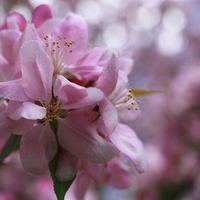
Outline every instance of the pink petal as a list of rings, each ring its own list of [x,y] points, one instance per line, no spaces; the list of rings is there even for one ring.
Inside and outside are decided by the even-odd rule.
[[[107,169],[108,166],[107,163],[103,164],[92,163],[88,162],[83,162],[82,164],[83,168],[95,182],[95,183],[100,185],[101,184],[105,183],[109,178],[109,173]]]
[[[125,165],[122,160],[118,160],[114,159],[108,163],[108,171],[110,171],[109,178],[106,183],[114,187],[115,188],[120,189],[124,189],[128,188],[132,185],[132,181],[131,176],[128,172],[128,168]]]
[[[36,30],[32,24],[28,22],[26,25],[26,27],[22,35],[21,36],[21,37],[17,44],[17,47],[20,48],[22,44],[26,41],[31,40],[36,40],[38,39],[38,35],[36,31]]]
[[[43,39],[46,35],[48,35],[52,33],[54,33],[54,31],[60,23],[60,19],[57,19],[53,18],[51,19],[50,19],[46,21],[37,28],[37,32],[39,36]]]
[[[83,53],[84,52],[86,51],[88,42],[88,36],[87,25],[85,21],[81,16],[71,13],[69,13],[66,19],[62,22],[60,24],[54,33],[63,37],[67,36],[67,41],[70,42],[74,42],[74,44],[70,48],[73,52],[69,54],[68,59],[66,62],[69,63],[76,61]]]
[[[20,118],[24,118],[32,120],[41,119],[45,117],[46,115],[46,108],[39,106],[34,103],[30,102],[16,102],[10,101],[8,105],[8,109],[7,109],[6,113],[11,119],[15,120],[19,120]]]
[[[75,185],[76,183],[75,195],[77,200],[80,199],[82,199],[85,195],[85,194],[89,189],[89,188],[91,181],[86,173],[79,173],[76,179]]]
[[[103,49],[99,48],[95,48],[91,50],[79,59],[76,63],[79,67],[79,65],[86,66],[88,66],[92,65],[93,66],[97,65],[100,59],[103,55],[105,51]]]
[[[67,150],[72,154],[76,156],[80,159],[87,161],[100,163],[104,163],[108,161],[114,157],[118,152],[114,146],[109,142],[98,134],[94,126],[87,118],[87,117],[78,113],[74,112],[69,114],[66,119],[59,119],[58,141],[63,148]]]
[[[1,53],[6,60],[10,63],[14,65],[16,61],[16,57],[17,59],[19,49],[14,49],[14,44],[15,46],[16,41],[18,41],[22,33],[16,30],[4,30],[0,32],[0,46],[4,48],[0,49]]]
[[[115,55],[113,55],[109,61],[107,65],[108,66],[105,66],[97,82],[97,83],[96,87],[102,90],[103,91],[105,96],[109,96],[111,94],[115,87],[117,82],[118,76],[118,68],[117,59]]]
[[[57,149],[57,145],[56,140],[54,134],[48,124],[44,126],[40,125],[36,126],[30,131],[22,136],[21,142],[20,145],[20,155],[23,167],[24,167],[25,171],[38,175],[45,173],[48,168],[48,163],[51,161],[55,154]]]
[[[3,26],[2,26],[0,30],[7,29],[14,29],[22,31],[20,32],[24,31],[26,25],[26,21],[24,17],[24,16],[19,13],[14,12],[14,13],[11,14],[7,16],[6,21]]]
[[[63,149],[62,149],[60,153],[59,154],[59,159],[56,170],[56,178],[61,182],[66,182],[73,179],[76,175],[77,171],[78,158],[71,154],[67,151]]]
[[[38,96],[42,100],[50,100],[51,96],[47,94],[52,91],[51,90],[53,71],[53,66],[51,61],[49,57],[46,52],[38,41],[26,41],[22,46],[20,54],[22,71],[23,83],[24,90],[27,96],[36,101]]]
[[[134,108],[134,107],[130,109],[132,110],[123,109],[119,109],[118,114],[118,115],[120,122],[128,124],[132,123],[140,117],[141,115],[140,108],[139,110],[135,110]]]
[[[28,120],[27,119],[13,120],[8,117],[5,115],[1,115],[0,120],[0,128],[1,126],[0,133],[0,141],[5,139],[10,136],[11,133],[18,135],[21,135],[25,133],[30,130],[33,126],[34,121]]]
[[[53,16],[53,12],[50,6],[46,5],[41,5],[37,7],[36,7],[33,12],[32,20],[32,24],[33,22],[36,28],[38,27],[47,20],[52,18]]]
[[[11,80],[13,79],[10,77],[14,77],[12,76],[13,74],[13,66],[12,68],[8,66],[10,65],[9,64],[8,62],[1,53],[0,55],[0,67],[1,65],[0,72],[0,81],[4,81]]]
[[[115,101],[121,97],[121,98],[124,97],[122,98],[127,98],[126,94],[125,96],[124,93],[125,90],[128,91],[127,88],[128,82],[128,78],[127,76],[123,71],[119,70],[117,82],[115,87],[111,94],[109,95],[109,99]]]
[[[99,103],[99,111],[101,115],[99,119],[98,120],[98,129],[103,135],[107,136],[112,133],[115,129],[117,125],[118,121],[118,114],[115,107],[112,104],[112,103],[105,98]]]
[[[135,133],[129,126],[122,124],[118,124],[117,128],[115,130],[109,137],[112,142],[119,150],[130,158],[134,164],[137,171],[141,173],[145,171],[147,166],[147,162],[143,147],[142,143],[138,138]]]
[[[81,172],[77,175],[77,177],[76,178],[67,192],[65,196],[65,199],[70,200],[80,200],[85,199],[85,194],[89,189],[90,183],[91,185],[91,180],[87,173]],[[93,200],[95,199],[90,199]]]
[[[17,79],[15,80],[3,82],[0,82],[0,98],[9,99],[9,100],[18,101],[29,101],[29,99],[24,92],[23,88],[22,87],[22,79]]]
[[[62,103],[62,108],[68,109],[72,109],[79,108],[96,104],[97,103],[103,98],[103,94],[99,89],[95,88],[85,88],[69,81],[64,77],[62,76],[58,76],[55,83],[54,88],[54,92],[55,96],[58,96],[59,102],[60,100],[63,104]]]

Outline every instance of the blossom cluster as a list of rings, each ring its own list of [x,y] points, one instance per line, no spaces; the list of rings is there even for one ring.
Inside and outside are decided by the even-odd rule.
[[[144,172],[146,168],[146,160],[142,143],[129,125],[138,115],[137,101],[135,95],[135,90],[128,81],[128,77],[132,64],[132,60],[121,53],[115,53],[109,57],[105,57],[106,50],[99,48],[89,49],[87,25],[83,18],[73,13],[68,13],[65,19],[59,19],[54,16],[52,8],[47,5],[41,5],[33,10],[32,21],[27,21],[20,13],[13,13],[9,15],[0,30],[0,107],[0,141],[6,141],[12,134],[21,136],[19,150],[21,161],[25,171],[38,175],[44,174],[48,169],[49,164],[58,152],[59,157],[56,169],[56,178],[61,182],[69,181],[75,177],[78,171],[83,170],[97,183],[107,183],[117,188],[128,188],[131,184],[131,177],[128,173],[129,169],[123,164],[126,158],[130,159],[139,173]]]

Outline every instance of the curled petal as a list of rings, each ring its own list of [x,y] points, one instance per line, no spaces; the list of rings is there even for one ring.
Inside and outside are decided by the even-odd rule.
[[[35,26],[36,28],[38,27],[47,20],[52,18],[53,16],[53,12],[50,6],[46,5],[42,4],[44,5],[41,5],[35,8],[33,12],[32,21],[32,22]]]
[[[118,74],[119,70],[118,68],[117,59],[116,55],[113,55],[109,61],[107,65],[108,66],[105,66],[97,82],[97,83],[96,87],[102,90],[103,91],[105,96],[109,96],[111,94],[115,87],[118,79]]]
[[[98,121],[98,129],[103,135],[107,136],[112,133],[115,129],[117,125],[118,121],[118,114],[115,107],[112,104],[112,103],[105,98],[99,103],[99,111],[101,115]]]
[[[134,164],[137,171],[141,173],[145,171],[147,166],[147,162],[142,143],[138,138],[135,133],[129,126],[122,124],[118,124],[118,125],[115,130],[109,137],[112,142],[119,150],[130,158]]]
[[[8,16],[6,19],[5,23],[4,24],[0,29],[0,30],[7,29],[14,29],[22,31],[20,32],[24,31],[26,25],[26,21],[24,17],[24,16],[19,13],[13,12],[15,13],[13,13],[9,15]]]
[[[65,78],[62,76],[58,76],[54,86],[54,93],[63,104],[62,103],[62,108],[69,109],[81,108],[82,107],[93,105],[99,102],[103,97],[103,92],[96,88],[85,88],[69,81]]]

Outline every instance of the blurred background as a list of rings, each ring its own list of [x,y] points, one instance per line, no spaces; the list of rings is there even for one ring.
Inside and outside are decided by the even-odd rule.
[[[135,123],[131,125],[143,142],[145,147],[149,163],[149,169],[143,174],[133,173],[134,185],[126,190],[117,190],[107,185],[92,187],[85,200],[200,200],[200,25],[200,0],[194,0],[73,0],[0,0],[0,25],[4,22],[5,16],[14,11],[22,13],[27,19],[31,19],[33,9],[43,3],[52,5],[57,17],[64,17],[70,11],[82,15],[88,23],[90,40],[90,48],[97,46],[109,48],[111,53],[122,49],[134,59],[134,66],[130,76],[130,80],[136,88],[162,91],[165,93],[158,93],[138,98],[140,102],[140,108],[142,115]],[[18,154],[14,153],[7,159],[4,164],[0,164],[0,200],[55,200],[51,181],[48,175],[37,177],[26,174],[21,167]]]

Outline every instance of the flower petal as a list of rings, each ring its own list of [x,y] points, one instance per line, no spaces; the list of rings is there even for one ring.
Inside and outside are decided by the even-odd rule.
[[[87,192],[89,191],[89,187],[91,183],[91,180],[87,173],[83,172],[82,172],[78,173],[78,174],[76,178],[73,182],[66,194],[65,197],[65,199],[70,200],[80,200],[85,199],[86,193]],[[90,200],[92,200],[95,198],[90,198]]]
[[[101,115],[99,119],[98,120],[98,129],[103,135],[107,136],[112,133],[115,129],[117,125],[118,121],[118,114],[115,107],[112,104],[112,103],[105,98],[99,103],[99,111]]]
[[[80,16],[70,12],[69,14],[68,12],[67,18],[62,22],[61,22],[57,28],[54,33],[63,37],[67,36],[67,41],[70,42],[74,42],[74,43],[71,47],[72,53],[68,54],[67,61],[68,64],[75,61],[79,59],[82,54],[86,51],[88,43],[88,36],[87,25],[84,19]]]
[[[67,151],[63,149],[62,149],[60,153],[59,154],[59,159],[56,170],[56,178],[61,182],[66,182],[73,179],[76,175],[77,171],[78,158],[71,154]]]
[[[106,97],[110,95],[114,89],[116,85],[118,77],[118,70],[119,72],[117,61],[116,55],[113,55],[109,61],[107,65],[108,66],[105,66],[97,82],[97,83],[96,87],[100,89],[104,92],[104,94]]]
[[[26,24],[26,20],[22,14],[15,12],[7,16],[6,20],[4,24],[0,29],[0,30],[7,29],[14,29],[22,31],[20,32],[24,31]]]
[[[18,101],[29,101],[29,99],[24,92],[23,88],[22,87],[22,79],[17,79],[15,80],[3,82],[0,82],[0,98],[9,99],[9,100]]]
[[[53,12],[50,6],[48,5],[42,4],[44,5],[41,5],[35,8],[33,12],[32,21],[32,22],[35,26],[36,28],[38,27],[47,20],[52,18],[53,16]]]
[[[117,160],[117,158],[116,158],[112,160],[108,163],[108,170],[110,173],[109,179],[105,182],[115,188],[120,189],[124,189],[129,188],[132,184],[131,176],[128,172],[128,167],[126,166],[125,165],[122,160]]]
[[[32,120],[41,119],[45,117],[46,113],[46,108],[39,106],[31,102],[16,102],[10,101],[8,105],[8,109],[7,109],[6,113],[11,119],[15,120],[19,120],[20,118],[24,118]]]
[[[57,95],[60,102],[61,100],[62,104],[62,108],[69,109],[81,108],[82,107],[93,105],[99,102],[103,97],[103,92],[96,88],[86,88],[78,85],[69,81],[65,78],[62,76],[58,76],[54,85],[54,93],[56,97]]]
[[[48,163],[51,161],[55,154],[57,149],[57,145],[55,136],[48,124],[44,125],[46,126],[41,125],[35,126],[32,130],[27,133],[23,135],[20,144],[20,155],[23,167],[24,167],[25,171],[38,175],[45,173],[48,168]]]
[[[10,63],[14,65],[17,58],[19,49],[14,49],[14,44],[15,46],[16,41],[18,41],[21,35],[21,32],[17,30],[2,30],[0,33],[0,44],[1,48],[0,49],[1,53],[6,60]]]
[[[118,124],[118,125],[115,130],[109,137],[112,142],[119,150],[130,158],[134,164],[137,171],[141,173],[145,171],[147,166],[147,162],[142,143],[138,138],[135,133],[129,126],[122,124]]]
[[[50,101],[51,96],[47,94],[52,91],[51,90],[53,71],[53,66],[51,61],[48,55],[41,45],[38,41],[26,41],[22,46],[20,54],[21,60],[22,73],[23,81],[23,87],[26,94],[29,98],[35,100],[39,97],[43,100],[47,100],[48,98]]]
[[[22,34],[20,39],[17,44],[18,45],[17,48],[20,48],[22,44],[26,41],[31,40],[36,40],[38,39],[38,35],[35,28],[34,27],[30,22],[27,22],[25,29],[23,32],[23,34]]]
[[[0,133],[0,141],[5,139],[10,136],[11,133],[18,135],[21,135],[29,131],[33,127],[34,121],[25,119],[15,120],[13,120],[8,117],[4,114],[4,115],[2,114],[0,118],[0,128],[1,126]]]
[[[108,141],[104,138],[103,138],[99,135],[98,134],[94,126],[88,119],[84,114],[80,113],[72,112],[64,119],[59,119],[59,123],[58,138],[60,144],[63,148],[67,150],[72,154],[76,156],[80,159],[87,161],[100,163],[104,163],[110,160],[116,155],[118,154],[118,150]]]
[[[97,65],[100,59],[103,55],[105,52],[105,50],[100,48],[94,48],[92,49],[81,57],[76,63],[79,67],[79,65],[86,66],[92,66],[90,65],[94,66]]]
[[[104,183],[108,180],[109,176],[109,173],[107,169],[108,166],[106,162],[105,164],[100,164],[88,162],[82,162],[82,166],[85,171],[87,171],[88,174],[93,181],[95,181],[95,183],[99,185]]]

